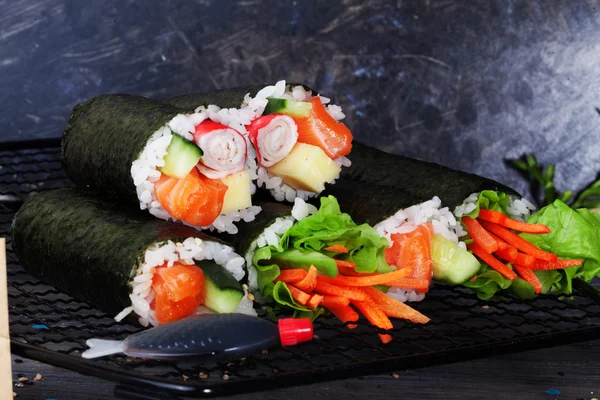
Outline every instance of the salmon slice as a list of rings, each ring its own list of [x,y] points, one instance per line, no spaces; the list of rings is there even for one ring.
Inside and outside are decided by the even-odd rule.
[[[386,250],[385,256],[388,264],[393,265],[399,268],[409,267],[413,268],[413,272],[410,278],[419,279],[424,279],[431,283],[432,275],[431,242],[434,234],[433,227],[431,223],[420,224],[414,231],[407,233],[397,233],[391,235],[392,242],[392,246]]]
[[[155,292],[155,297],[151,305],[152,309],[154,310],[157,321],[162,324],[179,320],[192,314],[204,300],[204,277],[201,269],[195,266],[188,266],[177,264],[170,268],[163,267],[157,268],[153,278],[152,287]]]
[[[201,174],[194,168],[185,178],[179,179],[163,175],[155,185],[155,191],[157,199],[166,212],[173,217],[184,221],[196,226],[207,226],[213,223],[221,212],[223,205],[225,194],[228,188],[221,180],[216,180],[210,179]]]
[[[311,100],[312,108],[309,116],[304,118],[294,118],[298,128],[298,142],[312,145],[320,147],[332,160],[351,153],[353,135],[345,124],[337,121],[329,114],[321,102],[321,98],[317,96]]]

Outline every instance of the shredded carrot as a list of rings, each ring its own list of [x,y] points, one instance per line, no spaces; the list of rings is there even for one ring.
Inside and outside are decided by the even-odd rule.
[[[534,287],[534,292],[537,294],[541,293],[542,287],[541,283],[535,274],[531,269],[521,265],[517,264],[513,264],[513,266],[522,278],[529,283]]]
[[[475,282],[477,280],[478,276],[476,275],[472,277],[469,281],[470,282]]]
[[[323,298],[323,296],[318,294],[314,294],[307,303],[306,305],[310,308],[313,309],[317,308],[322,302]]]
[[[298,282],[304,279],[308,274],[306,270],[298,268],[299,269],[284,269],[280,270],[280,275],[274,281],[280,281],[288,283],[293,283]]]
[[[414,269],[407,267],[387,273],[370,276],[360,277],[354,277],[338,275],[336,278],[330,278],[329,283],[340,286],[370,286],[386,284],[389,282],[395,281],[399,279],[405,278],[411,275]]]
[[[316,286],[317,282],[318,271],[314,265],[311,265],[308,272],[305,277],[305,278],[300,281],[296,282],[294,285],[298,288],[306,292],[312,292]]]
[[[349,251],[346,247],[340,244],[335,244],[324,248],[324,250],[332,252],[341,253],[348,253]]]
[[[367,297],[365,293],[358,289],[354,288],[350,288],[342,287],[330,284],[321,280],[324,277],[319,276],[317,280],[317,284],[314,290],[316,292],[322,294],[338,296],[346,297],[351,300],[364,301]]]
[[[487,264],[492,268],[507,278],[512,280],[516,278],[517,275],[507,266],[498,260],[475,243],[471,243],[466,246],[475,254],[475,255]]]
[[[287,284],[287,288],[288,288],[294,300],[298,302],[298,303],[302,305],[306,305],[309,300],[310,300],[311,296],[305,292],[289,284]]]
[[[501,225],[508,228],[523,232],[535,234],[546,234],[551,232],[548,226],[541,224],[531,224],[519,221],[508,217],[498,211],[484,209],[480,209],[478,219],[487,221]]]
[[[356,264],[352,262],[343,260],[337,260],[337,259],[335,260],[337,268],[343,267],[348,268],[352,268],[352,269],[356,268]]]
[[[393,328],[393,325],[383,310],[382,310],[376,305],[374,301],[369,298],[365,301],[352,301],[352,304],[356,306],[360,312],[364,315],[371,324],[379,328],[388,330]],[[379,334],[381,341],[385,344],[392,340],[391,335],[385,334]]]
[[[559,259],[554,261],[535,260],[534,264],[531,267],[532,270],[551,270],[567,268],[577,266],[582,264],[584,260],[568,259]]]
[[[425,279],[407,278],[402,278],[383,284],[386,286],[398,287],[406,289],[414,289],[420,291],[424,293],[428,291],[429,287],[430,281]]]
[[[502,225],[506,218],[506,217],[502,212],[486,209],[480,208],[477,218]]]
[[[338,318],[338,319],[344,323],[353,322],[358,322],[359,316],[349,305],[327,306],[323,306]],[[350,329],[354,329],[358,326],[355,324],[349,324],[346,326]]]
[[[378,273],[377,272],[371,273],[362,273],[358,272],[351,268],[343,267],[338,267],[338,271],[341,275],[358,277],[373,276],[378,275]]]
[[[466,216],[461,219],[466,228],[469,235],[474,241],[476,243],[488,253],[492,253],[498,250],[498,244],[480,224],[478,221],[472,218]]]
[[[326,308],[335,307],[348,306],[350,302],[348,298],[347,297],[339,296],[327,295],[323,295],[323,299],[322,300],[321,305]]]
[[[430,321],[430,319],[424,315],[407,305],[374,288],[369,287],[363,289],[385,313],[390,317],[406,319],[416,323],[424,324]]]
[[[503,250],[498,249],[494,254],[506,261],[511,261],[511,262],[516,260],[518,251],[517,250],[514,246],[511,246]]]
[[[528,254],[518,252],[516,257],[514,261],[516,263],[524,266],[529,268],[535,263],[536,259],[532,256]]]
[[[501,250],[509,249],[511,248],[515,248],[515,247],[505,241],[501,239],[495,235],[489,232],[488,233],[491,237],[495,239],[498,245],[498,249]]]
[[[489,231],[495,234],[526,254],[530,254],[536,258],[548,261],[555,261],[558,256],[540,249],[503,226],[485,221],[481,221],[482,226]]]

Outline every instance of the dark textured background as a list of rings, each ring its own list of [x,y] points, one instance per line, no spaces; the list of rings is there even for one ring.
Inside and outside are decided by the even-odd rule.
[[[170,1],[118,0],[0,0],[0,142],[60,136],[73,105],[98,94],[123,92],[158,97],[287,79],[305,82],[331,97],[347,111],[347,122],[358,139],[388,151],[405,154],[495,178],[525,192],[526,186],[516,173],[505,168],[502,159],[534,151],[543,163],[558,163],[557,183],[560,190],[583,187],[600,169],[599,114],[594,107],[600,107],[600,1],[585,0],[471,0],[325,1],[198,0]],[[357,379],[260,394],[258,398],[298,398],[308,396],[356,398],[376,397],[457,398],[593,398],[599,389],[598,342],[426,369],[399,376]],[[17,390],[19,398],[108,399],[112,385],[27,360],[13,368],[32,377],[34,371],[48,376],[49,380]],[[562,397],[546,393],[549,388],[562,390]]]
[[[600,15],[597,1],[573,0],[534,1],[516,0],[300,1],[222,0],[151,1],[139,0],[30,0],[22,1],[0,0],[0,131],[4,140],[60,136],[73,105],[97,94],[123,92],[158,97],[287,79],[306,82],[330,96],[347,111],[347,122],[359,140],[396,152],[489,176],[524,191],[526,187],[517,174],[504,168],[503,158],[535,151],[542,162],[556,162],[558,189],[578,188],[593,179],[600,166],[598,95],[600,87]]]

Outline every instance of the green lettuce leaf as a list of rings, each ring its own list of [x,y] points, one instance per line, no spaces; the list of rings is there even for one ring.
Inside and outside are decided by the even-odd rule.
[[[506,193],[489,190],[485,190],[480,193],[478,198],[476,202],[476,208],[471,212],[465,215],[475,219],[479,214],[480,209],[482,208],[496,211],[500,211],[506,214],[506,210],[510,202],[510,198]]]
[[[496,271],[486,265],[483,265],[477,276],[476,280],[464,283],[463,286],[470,288],[475,291],[478,297],[483,300],[487,300],[497,294],[497,292],[510,288],[512,281],[506,278]]]
[[[283,253],[290,254],[289,250],[294,250],[296,260],[315,252],[331,256],[332,252],[328,252],[323,249],[333,244],[341,244],[350,251],[345,255],[347,260],[355,263],[357,272],[390,272],[391,269],[385,260],[384,251],[388,246],[387,240],[379,235],[373,228],[366,224],[357,225],[348,214],[341,212],[338,202],[333,196],[322,197],[319,210],[314,214],[294,224],[282,237],[277,246],[268,246],[256,249],[253,258],[252,262],[257,271],[258,279],[258,287],[265,302],[274,301],[273,310],[293,311],[296,317],[302,316],[314,319],[325,311],[322,307],[312,310],[295,302],[284,282],[274,282],[284,265],[278,265],[274,260],[282,260]],[[337,267],[333,272],[337,275]]]
[[[347,260],[356,263],[356,272],[375,272],[379,264],[378,256],[388,245],[387,240],[383,238],[371,227],[367,224],[357,225],[348,214],[341,212],[338,202],[333,196],[321,197],[321,207],[316,213],[298,222],[286,232],[281,241],[283,247],[290,246],[302,251],[319,251],[332,244],[341,244],[349,250]]]
[[[550,234],[541,235],[521,234],[522,237],[544,250],[554,253],[560,258],[584,259],[583,265],[569,268],[559,271],[552,271],[559,275],[555,276],[549,291],[554,294],[572,294],[572,280],[580,277],[588,282],[600,273],[600,215],[587,209],[573,209],[560,200],[555,200],[553,203],[543,208],[529,218],[528,222],[548,225],[551,230]],[[540,276],[540,271],[535,274]]]

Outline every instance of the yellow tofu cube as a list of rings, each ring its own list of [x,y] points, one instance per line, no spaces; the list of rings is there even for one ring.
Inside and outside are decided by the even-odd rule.
[[[221,214],[225,214],[243,209],[251,206],[252,204],[250,189],[251,182],[248,170],[243,170],[241,172],[229,175],[221,180],[228,188],[224,197],[224,201]]]
[[[295,189],[309,191],[319,193],[323,191],[325,183],[331,182],[338,177],[341,169],[333,160],[332,161],[320,147],[297,142],[287,157],[267,169],[270,174],[280,177],[284,183]]]

